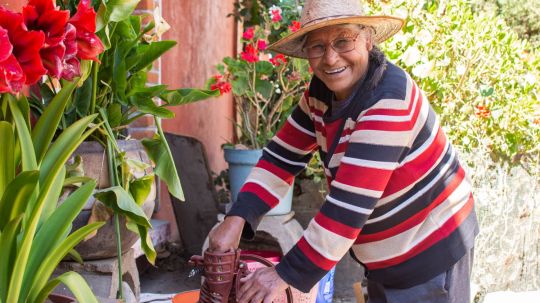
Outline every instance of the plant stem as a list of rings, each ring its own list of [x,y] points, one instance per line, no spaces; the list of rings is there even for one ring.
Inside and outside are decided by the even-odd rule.
[[[123,299],[122,278],[122,248],[120,228],[119,216],[118,212],[115,212],[114,217],[115,232],[117,245],[117,255],[118,277],[118,288],[116,298],[119,299]],[[116,159],[114,151],[112,142],[113,138],[107,138],[107,155],[108,161],[109,179],[112,186],[117,186],[118,182],[116,174]]]
[[[97,84],[98,72],[99,66],[97,62],[92,62],[92,91],[90,109],[89,114],[91,114],[95,113],[96,102],[97,88]]]

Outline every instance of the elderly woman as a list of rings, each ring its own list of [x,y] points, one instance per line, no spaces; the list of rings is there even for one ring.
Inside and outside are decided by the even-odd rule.
[[[225,251],[238,248],[240,236],[252,237],[262,216],[274,206],[291,185],[294,176],[303,170],[314,152],[318,151],[323,161],[330,189],[325,202],[300,239],[275,268],[260,269],[245,278],[237,296],[239,302],[269,302],[289,285],[307,293],[349,250],[354,259],[364,266],[368,285],[369,302],[469,302],[469,285],[474,242],[478,229],[470,183],[424,94],[407,73],[388,61],[376,45],[400,30],[404,20],[386,16],[364,16],[358,0],[307,0],[302,13],[301,29],[273,44],[270,48],[287,55],[307,59],[314,73],[309,88],[283,127],[264,150],[263,154],[224,221],[209,234],[210,250]],[[360,277],[350,277],[353,282]]]

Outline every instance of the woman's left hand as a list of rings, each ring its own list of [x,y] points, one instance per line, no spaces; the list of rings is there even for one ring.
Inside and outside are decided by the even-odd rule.
[[[274,298],[279,294],[283,293],[288,286],[288,284],[283,280],[281,278],[273,267],[267,267],[265,268],[261,268],[241,279],[242,285],[237,296],[238,303],[271,303]]]

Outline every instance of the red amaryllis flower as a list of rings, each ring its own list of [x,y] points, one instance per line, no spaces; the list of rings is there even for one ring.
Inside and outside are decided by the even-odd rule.
[[[282,54],[277,54],[276,56],[268,60],[275,66],[278,67],[283,64],[286,64],[287,61],[284,55]]]
[[[23,17],[21,14],[10,11],[0,6],[0,27],[6,30],[10,41],[13,47],[12,53],[23,71],[24,75],[24,83],[30,85],[38,81],[40,77],[46,73],[46,70],[43,66],[39,51],[43,47],[45,38],[44,33],[40,31],[28,31],[23,21]]]
[[[42,31],[45,35],[45,44],[40,52],[44,67],[47,69],[48,73],[54,77],[59,78],[62,74],[64,68],[64,64],[66,52],[66,47],[64,41],[66,38],[66,27],[69,16],[69,10],[59,10],[55,7],[54,0],[29,0],[28,4],[23,9],[23,15],[25,24],[29,30],[35,30]]]
[[[19,64],[12,53],[13,49],[13,46],[9,40],[8,33],[4,28],[0,27],[0,93],[15,93],[19,91],[22,87],[24,83],[24,74]]]
[[[259,61],[258,55],[258,51],[253,45],[249,44],[248,46],[247,44],[245,51],[241,53],[241,58],[246,61],[250,63],[253,63]]]
[[[104,47],[100,39],[95,34],[96,25],[95,24],[95,18],[96,14],[90,4],[90,0],[81,0],[78,6],[77,12],[69,21],[69,23],[73,24],[76,29],[76,38],[78,50],[77,56],[81,59],[93,60],[94,61],[99,62],[97,56],[104,51]]]
[[[288,28],[293,32],[299,31],[298,30],[302,27],[301,26],[300,22],[296,21],[292,21]]]
[[[251,40],[254,36],[254,29],[253,27],[249,27],[243,34],[243,39],[247,40]]]

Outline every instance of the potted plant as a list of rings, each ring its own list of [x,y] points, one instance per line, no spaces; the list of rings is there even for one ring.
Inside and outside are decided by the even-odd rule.
[[[148,217],[153,210],[150,206],[147,215],[142,209],[144,201],[153,201],[154,174],[167,184],[170,192],[179,199],[183,201],[183,193],[175,166],[161,126],[161,119],[175,116],[167,107],[192,102],[217,95],[218,91],[190,89],[169,90],[165,85],[147,85],[147,73],[155,60],[175,45],[175,41],[158,41],[164,24],[159,16],[145,24],[143,20],[146,16],[134,16],[133,12],[139,1],[121,0],[117,1],[95,1],[93,6],[98,15],[87,15],[76,20],[86,25],[89,34],[95,35],[95,39],[86,44],[89,51],[103,49],[102,53],[90,53],[83,63],[89,71],[85,80],[75,91],[70,103],[60,110],[62,114],[59,130],[64,129],[79,119],[96,115],[96,121],[100,126],[89,138],[94,143],[83,143],[101,155],[106,167],[95,176],[101,186],[95,196],[99,202],[93,204],[91,220],[107,220],[110,232],[116,235],[115,255],[121,260],[123,250],[130,248],[133,243],[122,241],[127,235],[120,230],[135,232],[141,239],[141,247],[150,263],[154,262],[156,254],[148,234],[151,227]],[[154,137],[139,141],[130,139],[125,130],[132,122],[145,115],[154,117],[156,132]],[[31,102],[32,108],[37,116],[48,108],[57,88],[63,87],[63,81],[39,86],[39,92],[32,95]],[[69,173],[76,175],[87,175],[90,169],[83,170],[86,161],[76,157]],[[57,1],[58,10],[73,10],[78,0]],[[143,163],[140,158],[143,154],[155,164],[153,172],[148,170],[150,163]],[[145,147],[135,151],[138,160],[129,155],[131,147]],[[90,9],[90,0],[81,0],[78,5]],[[91,25],[90,19],[95,20],[95,26]],[[122,272],[120,261],[118,271]],[[118,297],[122,298],[123,294],[119,292]],[[121,225],[121,219],[127,223]],[[80,155],[80,150],[74,154]]]
[[[262,154],[262,149],[270,140],[299,100],[310,78],[309,68],[306,62],[293,58],[287,58],[280,54],[274,54],[265,50],[268,44],[291,31],[299,29],[299,23],[295,20],[298,16],[296,1],[283,1],[278,5],[266,6],[260,2],[255,5],[248,1],[243,1],[237,5],[236,17],[243,22],[245,29],[241,38],[242,46],[242,52],[234,58],[229,57],[223,58],[223,64],[216,66],[219,73],[211,78],[208,82],[210,88],[219,89],[221,94],[232,91],[235,101],[237,114],[236,131],[236,143],[225,146],[224,153],[225,159],[229,164],[229,179],[232,201],[235,201],[239,190]],[[292,187],[288,194],[269,214],[283,214],[289,212],[292,198]],[[277,1],[266,1],[271,3]]]
[[[56,110],[67,104],[80,78],[64,83],[64,87],[50,101],[50,107],[44,110],[40,118],[34,123],[30,123],[30,106],[25,96],[20,93],[24,85],[31,85],[43,76],[62,77],[43,66],[50,49],[56,45],[49,40],[53,36],[47,28],[33,27],[37,24],[31,21],[52,16],[43,10],[26,7],[22,14],[10,11],[0,6],[0,141],[3,146],[0,153],[0,302],[44,302],[48,295],[60,282],[70,288],[79,302],[98,302],[84,279],[75,272],[67,272],[51,280],[52,274],[57,265],[80,241],[103,225],[103,222],[95,222],[70,233],[72,228],[71,224],[88,198],[92,195],[95,185],[94,180],[78,180],[82,185],[59,205],[62,188],[73,181],[66,178],[65,163],[71,154],[83,140],[93,133],[99,125],[93,123],[97,115],[92,115],[76,121],[70,126],[63,129],[53,141],[57,126],[61,120],[61,112]],[[66,36],[65,27],[56,27],[58,36]],[[71,59],[80,59],[76,54]],[[79,73],[79,68],[73,68],[75,72]]]

